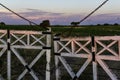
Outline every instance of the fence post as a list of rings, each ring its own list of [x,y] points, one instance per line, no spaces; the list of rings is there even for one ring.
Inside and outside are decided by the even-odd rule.
[[[59,60],[58,56],[60,56],[60,53],[57,52],[59,47],[57,43],[59,40],[60,42],[60,38],[57,36],[55,36],[53,40],[54,42],[54,48],[55,60],[55,73],[56,79],[54,80],[61,80],[60,77],[60,69],[59,64],[60,60]]]
[[[95,56],[96,54],[95,55],[96,51],[95,38],[94,36],[91,37],[92,47],[92,59],[93,71],[93,80],[97,80],[97,64]]]
[[[11,80],[11,57],[10,44],[10,30],[8,28],[7,33],[7,76],[8,80]]]
[[[119,60],[120,58],[120,41],[118,41],[118,46],[119,52],[118,56],[119,54]]]
[[[51,55],[51,29],[50,29],[46,32],[48,32],[47,35],[47,47],[50,49],[47,49],[46,54],[46,62],[47,60],[46,67],[46,80],[50,80],[50,67]]]

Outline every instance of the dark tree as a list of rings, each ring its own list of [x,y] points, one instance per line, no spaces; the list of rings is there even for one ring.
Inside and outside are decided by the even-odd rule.
[[[78,26],[79,23],[80,25],[80,22],[71,22],[71,25],[74,26]]]
[[[97,26],[101,26],[101,24],[97,24]]]
[[[118,23],[114,23],[114,26],[118,26],[119,24]]]
[[[45,27],[49,27],[50,25],[50,21],[48,20],[44,20],[44,22],[43,20],[41,24],[40,22],[40,26]]]
[[[105,23],[104,26],[109,26],[111,24]]]
[[[6,24],[4,22],[0,22],[0,25],[5,26]]]

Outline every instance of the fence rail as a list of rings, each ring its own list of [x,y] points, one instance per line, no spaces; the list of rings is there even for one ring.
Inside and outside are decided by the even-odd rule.
[[[120,77],[115,74],[114,73],[109,67],[111,66],[109,65],[107,65],[105,61],[105,60],[110,61],[114,61],[119,62],[120,60],[120,36],[91,36],[93,37],[88,37],[72,38],[64,38],[64,39],[57,37],[54,38],[54,50],[55,58],[56,74],[56,80],[60,80],[61,71],[59,65],[60,61],[70,76],[73,80],[80,79],[80,77],[81,75],[90,64],[91,62],[92,64],[93,76],[93,80],[98,80],[98,71],[99,73],[98,69],[97,71],[98,65],[104,70],[111,80],[119,80]],[[86,58],[86,60],[82,66],[80,65],[77,66],[81,66],[76,73],[73,70],[70,64],[69,65],[69,61],[66,60],[66,57],[70,57],[72,59],[73,57],[83,59],[81,58]],[[74,64],[76,62],[73,62],[73,66]],[[116,64],[111,64],[114,65]]]
[[[6,55],[5,53],[7,50],[7,80],[13,80],[12,75],[13,73],[11,71],[13,66],[11,65],[13,65],[11,61],[12,61],[12,58],[13,54],[15,55],[19,62],[23,65],[24,69],[22,73],[18,74],[17,80],[21,80],[28,72],[32,77],[33,79],[38,80],[39,80],[39,78],[36,73],[32,68],[45,53],[46,57],[46,71],[45,75],[46,75],[45,79],[48,80],[50,80],[50,64],[51,48],[51,36],[50,31],[45,32],[35,31],[23,31],[7,30],[0,30],[0,47],[1,49],[0,54],[0,58],[5,55]],[[20,55],[23,54],[23,55],[25,54],[24,51],[19,51],[19,49],[26,50],[30,50],[30,49],[34,50],[38,50],[40,51],[36,53],[38,53],[36,57],[34,57],[32,61],[28,63],[24,57]],[[3,78],[1,73],[1,79],[4,79],[4,76]]]
[[[62,38],[55,36],[54,37],[52,41],[51,36],[51,32],[50,30],[45,32],[39,31],[26,31],[6,30],[0,30],[0,79],[3,80],[8,79],[6,80],[11,80],[15,79],[19,80],[24,79],[28,79],[27,76],[30,79],[39,80],[50,80],[52,76],[50,68],[51,58],[51,51],[52,49],[51,44],[53,40],[53,51],[55,56],[52,56],[52,57],[56,58],[54,60],[55,66],[54,71],[55,69],[55,78],[51,79],[60,80],[64,80],[62,77],[62,72],[66,71],[69,75],[69,78],[65,78],[68,80],[72,79],[73,80],[82,79],[81,76],[89,67],[89,66],[93,66],[90,68],[90,72],[92,72],[92,80],[104,80],[98,76],[106,74],[109,78],[108,80],[120,80],[120,75],[119,77],[120,70],[118,69],[120,66],[119,64],[120,60],[120,36],[95,36],[71,38]],[[43,59],[42,63],[39,61]],[[42,77],[40,75],[44,76],[44,78],[40,78]],[[16,69],[17,70],[19,71],[17,73]],[[32,56],[30,55],[32,52]],[[4,69],[5,67],[6,65],[6,69]],[[42,65],[42,69],[40,69],[41,67]],[[116,69],[116,71],[113,70]],[[15,61],[17,62],[12,62]],[[37,63],[37,68],[36,66]],[[40,71],[43,70],[45,71]],[[103,73],[105,74],[100,74]]]

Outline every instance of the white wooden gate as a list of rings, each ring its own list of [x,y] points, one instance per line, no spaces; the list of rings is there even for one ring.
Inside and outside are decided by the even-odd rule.
[[[26,74],[27,73],[29,73],[32,77],[35,80],[40,80],[36,74],[36,73],[32,68],[36,63],[42,56],[44,54],[46,54],[46,75],[45,73],[46,77],[46,80],[50,80],[50,65],[51,49],[51,32],[50,30],[45,32],[37,31],[23,31],[9,30],[11,31],[7,30],[0,30],[0,48],[2,48],[0,52],[0,59],[4,54],[5,56],[5,52],[7,49],[7,80],[12,80],[11,65],[12,67],[11,61],[12,61],[11,57],[13,53],[14,54],[23,66],[24,68],[25,66],[25,70],[19,75],[18,76],[17,80],[21,80]],[[34,57],[33,61],[29,63],[26,61],[18,50],[18,49],[22,49],[31,50],[29,49],[41,50],[36,57]],[[4,76],[3,78],[1,73],[1,79],[4,79]]]
[[[70,76],[73,80],[77,80],[80,76],[85,70],[90,63],[92,62],[92,64],[93,70],[92,68],[93,74],[93,80],[98,80],[98,77],[97,72],[98,74],[97,65],[99,64],[110,78],[112,80],[118,80],[117,76],[110,70],[108,66],[104,61],[104,60],[111,61],[120,61],[120,36],[106,36],[102,37],[98,36],[93,37],[95,36],[91,37],[87,37],[71,38],[64,38],[54,37],[54,50],[55,58],[56,74],[56,80],[60,80],[61,71],[59,67],[59,63],[61,62],[66,70],[69,74]],[[87,59],[80,69],[77,72],[77,73],[74,72],[71,67],[65,59],[64,57],[70,57],[72,59],[73,57],[80,58],[85,58]]]
[[[53,38],[54,44],[55,63],[56,69],[55,67],[56,76],[56,80],[60,80],[60,75],[61,69],[60,71],[59,63],[61,62],[64,67],[72,79],[74,80],[78,79],[88,66],[91,62],[92,63],[93,79],[94,80],[98,80],[98,67],[97,65],[101,66],[102,68],[110,78],[112,80],[119,80],[117,75],[109,68],[110,66],[111,65],[107,65],[105,61],[115,61],[119,62],[120,60],[120,36],[97,36],[93,37],[95,36],[91,37],[87,37],[71,38],[63,38],[55,37]],[[19,80],[23,79],[26,74],[29,73],[34,80],[40,80],[40,79],[33,68],[33,67],[42,57],[42,55],[46,54],[46,68],[45,73],[46,77],[45,78],[46,80],[50,80],[50,66],[51,48],[51,31],[42,32],[40,31],[28,31],[4,30],[0,30],[0,60],[5,54],[7,58],[6,60],[7,66],[7,74],[5,78],[0,72],[0,79],[3,80],[1,79],[5,80],[7,76],[7,80],[12,80],[12,74],[11,70],[13,69],[11,61],[13,61],[12,56],[13,53],[19,61],[23,66],[26,69],[22,71],[23,72],[17,75],[19,76],[15,79]],[[66,57],[68,57],[73,58],[73,57],[82,59],[82,58],[86,59],[86,60],[76,73],[74,72],[72,68],[68,63],[65,58]],[[18,51],[18,49],[22,49],[31,50],[31,49],[40,50],[40,51],[37,55],[31,62],[27,62],[23,56],[22,56],[20,51]]]

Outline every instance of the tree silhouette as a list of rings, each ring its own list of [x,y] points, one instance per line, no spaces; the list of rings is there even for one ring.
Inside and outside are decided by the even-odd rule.
[[[74,26],[78,26],[79,23],[80,25],[80,22],[71,22],[71,25]]]
[[[48,20],[44,20],[44,22],[43,20],[41,24],[40,22],[40,26],[45,27],[49,27],[50,25],[50,21]]]
[[[118,23],[114,23],[114,26],[118,26],[119,24]]]
[[[109,26],[111,24],[105,23],[104,26]]]
[[[4,22],[0,22],[0,25],[5,26],[6,24]]]

